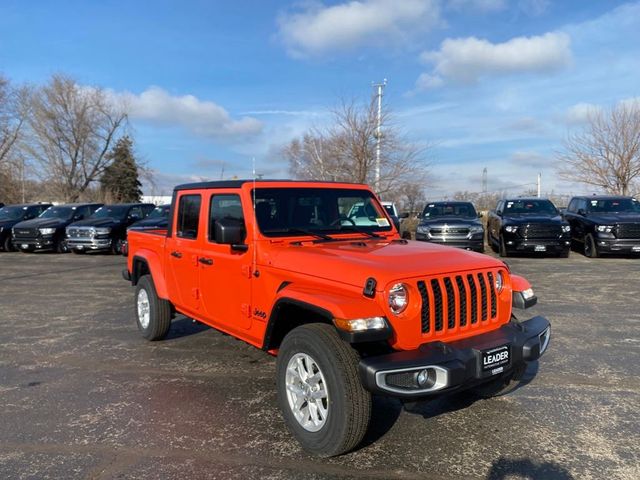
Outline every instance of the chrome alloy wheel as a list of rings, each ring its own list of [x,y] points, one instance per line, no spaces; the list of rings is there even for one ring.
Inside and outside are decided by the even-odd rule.
[[[148,295],[146,290],[142,289],[138,292],[137,302],[137,306],[138,318],[141,326],[144,330],[149,326],[150,320],[150,304]]]
[[[329,400],[326,381],[323,374],[315,360],[307,354],[297,353],[290,358],[287,367],[285,382],[289,407],[295,418],[304,429],[310,432],[318,432],[326,422],[328,414]]]

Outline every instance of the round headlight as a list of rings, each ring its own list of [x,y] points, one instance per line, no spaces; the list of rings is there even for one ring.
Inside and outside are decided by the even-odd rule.
[[[497,272],[497,274],[495,280],[495,288],[498,293],[502,291],[504,283],[504,280],[502,272]]]
[[[409,296],[408,290],[404,284],[400,283],[393,285],[389,292],[388,301],[391,312],[397,315],[403,312],[406,308],[408,306]]]

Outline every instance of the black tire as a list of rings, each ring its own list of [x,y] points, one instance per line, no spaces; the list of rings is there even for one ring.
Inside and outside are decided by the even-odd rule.
[[[495,253],[498,253],[498,249],[496,246],[496,244],[490,233],[487,232],[487,243],[492,251]]]
[[[512,371],[502,374],[495,379],[483,384],[474,387],[469,391],[474,395],[483,399],[487,399],[504,395],[514,390],[517,386],[521,377],[526,369],[526,364],[524,364],[515,367]]]
[[[341,339],[332,325],[315,323],[294,328],[284,339],[278,352],[276,378],[278,402],[287,427],[304,449],[314,454],[324,457],[336,456],[350,451],[360,443],[368,427],[371,415],[371,394],[363,388],[358,372],[359,355],[352,347]],[[308,431],[296,418],[290,405],[286,385],[289,361],[300,354],[307,355],[313,360],[324,378],[323,384],[327,391],[326,415],[323,425],[316,431]],[[300,408],[309,403],[305,401]]]
[[[112,241],[111,248],[111,252],[115,255],[122,255],[122,243],[123,243],[122,239],[114,238]]]
[[[67,241],[63,239],[59,239],[55,241],[54,247],[54,251],[57,253],[67,253],[69,252],[69,248],[66,242]]]
[[[15,251],[15,249],[12,243],[12,239],[10,234],[5,239],[3,243],[3,250],[6,252],[11,252]]]
[[[509,255],[504,239],[502,235],[500,235],[499,240],[499,253],[500,257],[508,257]]]
[[[584,248],[583,252],[586,257],[591,258],[599,258],[599,253],[594,239],[591,234],[587,234],[584,239]]]
[[[150,341],[162,340],[167,334],[170,328],[171,320],[171,305],[169,301],[164,299],[158,298],[154,284],[150,275],[144,275],[138,281],[136,288],[134,305],[135,309],[136,323],[144,338]],[[141,311],[139,307],[140,296],[146,294],[148,302],[148,310],[149,316],[147,323],[140,316]]]

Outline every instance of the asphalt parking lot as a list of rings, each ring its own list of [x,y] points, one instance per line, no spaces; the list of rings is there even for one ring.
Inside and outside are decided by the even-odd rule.
[[[569,259],[543,258],[509,258],[510,269],[529,278],[540,300],[532,313],[546,315],[554,325],[551,348],[539,365],[530,365],[522,387],[505,396],[483,401],[464,394],[403,406],[395,400],[375,399],[374,420],[362,446],[355,452],[328,460],[307,456],[288,434],[276,406],[274,382],[275,359],[239,341],[180,316],[174,321],[168,340],[149,344],[138,334],[133,317],[133,291],[119,274],[126,261],[115,256],[0,253],[0,479],[157,479],[293,479],[450,479],[467,478],[600,479],[640,479],[640,294],[640,259],[612,258],[589,260],[574,252]]]

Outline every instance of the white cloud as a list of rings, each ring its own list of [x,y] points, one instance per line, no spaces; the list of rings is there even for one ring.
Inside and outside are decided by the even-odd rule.
[[[592,116],[599,113],[603,108],[598,105],[587,103],[579,103],[570,107],[567,111],[564,119],[567,124],[572,125],[579,125],[587,123]]]
[[[130,118],[165,126],[179,126],[196,135],[218,139],[228,139],[247,136],[253,136],[262,132],[263,126],[259,120],[251,117],[242,117],[234,120],[225,109],[212,101],[202,100],[192,95],[173,96],[163,89],[153,85],[138,95],[128,92],[109,92],[114,99],[126,103]]]
[[[538,73],[556,71],[568,66],[571,60],[570,37],[563,33],[547,33],[540,36],[514,38],[506,42],[494,44],[486,40],[473,37],[445,40],[438,51],[424,52],[421,57],[423,61],[434,65],[433,72],[429,74],[431,86],[437,86],[439,77],[442,84],[446,78],[454,82],[470,84],[476,82],[483,77],[497,75],[521,73]]]
[[[458,10],[464,10],[471,9],[483,12],[493,12],[502,10],[506,8],[507,4],[507,0],[449,0],[447,5],[451,8]]]
[[[440,21],[439,0],[354,0],[330,6],[316,2],[308,3],[300,10],[283,14],[278,18],[279,36],[290,55],[297,57],[316,56],[333,52],[347,50],[367,44],[377,46],[408,39],[412,33],[427,31]]]
[[[550,5],[550,0],[519,0],[519,7],[525,14],[533,17],[540,16],[546,12]]]

